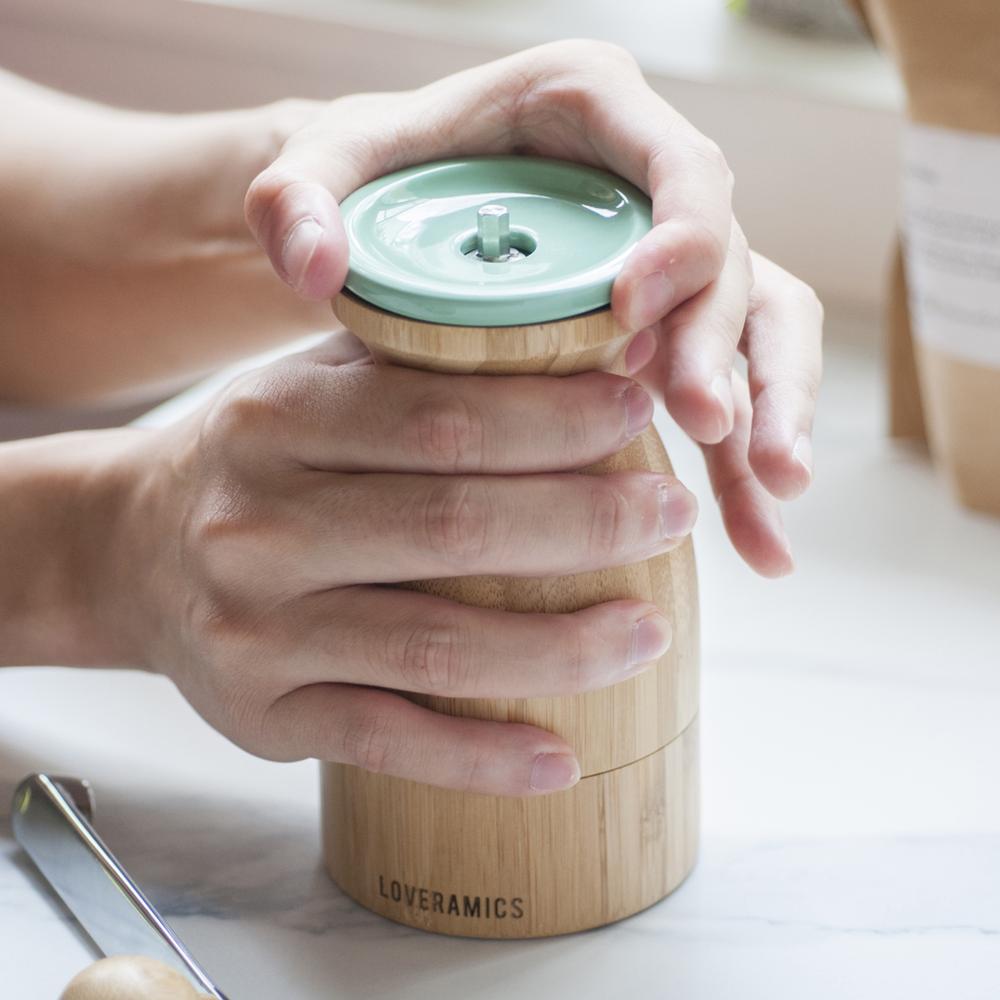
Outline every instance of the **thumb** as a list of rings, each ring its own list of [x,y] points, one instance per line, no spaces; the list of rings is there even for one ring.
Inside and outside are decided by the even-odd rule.
[[[328,161],[321,167],[306,157],[288,150],[255,178],[248,190],[244,204],[246,220],[253,235],[268,257],[276,273],[303,298],[314,300],[330,299],[340,291],[347,273],[349,251],[347,239],[334,191],[344,197],[352,188],[343,189],[346,177],[339,177],[335,164]]]

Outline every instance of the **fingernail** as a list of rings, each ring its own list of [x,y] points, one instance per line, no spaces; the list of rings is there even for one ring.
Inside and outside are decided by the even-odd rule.
[[[649,327],[637,333],[628,346],[625,353],[625,366],[628,374],[633,375],[647,365],[652,359],[656,352],[656,329]]]
[[[306,276],[311,262],[323,232],[322,228],[314,218],[308,217],[296,223],[289,232],[283,244],[281,254],[281,264],[287,281],[298,291]]]
[[[532,791],[548,792],[566,789],[576,784],[580,778],[580,767],[575,757],[567,754],[548,754],[538,754],[535,759],[530,780],[530,787]]]
[[[785,564],[779,572],[778,576],[787,576],[792,574],[795,570],[795,564],[793,555],[786,539]]]
[[[785,562],[784,566],[779,569],[778,576],[786,576],[794,572],[795,566],[790,541],[780,515],[776,513],[774,516],[773,523],[775,533],[781,542],[784,550]]]
[[[647,275],[639,281],[633,294],[629,312],[630,328],[637,331],[652,324],[662,318],[667,312],[673,300],[673,284],[662,270]]]
[[[693,495],[685,487],[678,483],[667,484],[662,482],[658,487],[660,537],[665,540],[682,538],[691,532],[697,517],[697,503]]]
[[[648,664],[662,656],[670,646],[672,635],[671,625],[661,613],[654,612],[633,624],[627,673],[633,673],[636,666]]]
[[[719,373],[713,379],[710,387],[713,395],[721,405],[724,415],[720,425],[719,434],[720,438],[727,436],[732,429],[734,416],[734,402],[730,377]]]
[[[650,422],[652,418],[654,407],[653,401],[647,392],[640,386],[632,383],[623,393],[626,413],[626,433],[628,438],[632,438],[645,428]]]
[[[792,456],[798,464],[804,468],[810,480],[812,479],[813,463],[813,454],[810,436],[803,434],[796,439],[792,452]]]

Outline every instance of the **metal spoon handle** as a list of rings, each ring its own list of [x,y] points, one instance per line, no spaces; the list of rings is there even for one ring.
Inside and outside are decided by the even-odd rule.
[[[93,797],[88,784],[77,779],[35,774],[23,780],[15,791],[12,810],[12,824],[15,837],[55,891],[60,896],[104,955],[142,955],[157,959],[185,976],[195,988],[218,1000],[226,999],[92,827]]]

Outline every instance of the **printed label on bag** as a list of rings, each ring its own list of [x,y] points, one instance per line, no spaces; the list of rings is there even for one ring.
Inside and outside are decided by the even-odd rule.
[[[1000,368],[1000,136],[909,124],[904,134],[904,162],[903,179],[905,260],[912,326],[917,339],[940,352],[977,365]]]

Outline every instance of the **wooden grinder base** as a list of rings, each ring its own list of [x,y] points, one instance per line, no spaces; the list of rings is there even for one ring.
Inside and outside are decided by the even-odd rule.
[[[473,605],[520,611],[570,612],[606,600],[631,598],[655,602],[673,623],[673,646],[650,670],[612,687],[567,698],[501,699],[450,699],[410,696],[419,703],[448,714],[533,724],[560,734],[576,749],[584,778],[572,790],[542,797],[508,798],[448,791],[339,764],[323,764],[323,821],[325,862],[332,877],[347,894],[371,910],[410,926],[454,935],[503,938],[541,937],[582,930],[613,922],[650,906],[673,890],[693,867],[697,846],[698,804],[697,707],[698,697],[698,611],[693,553],[689,541],[671,552],[634,565],[555,579],[457,578],[406,585]],[[386,313],[346,293],[333,303],[338,317],[367,344],[377,361],[438,371],[489,374],[526,373],[564,374],[595,369],[618,371],[628,336],[615,326],[609,310],[536,326],[492,328],[441,326]],[[617,455],[583,472],[593,474],[628,469],[670,472],[670,465],[656,432],[649,428]]]
[[[347,765],[323,765],[324,856],[331,875],[343,891],[364,906],[388,918],[421,929],[461,936],[511,938],[551,936],[597,927],[627,917],[659,901],[680,884],[694,865],[698,838],[698,735],[696,721],[671,744],[636,762],[605,773],[587,776],[568,792],[520,799],[466,794],[365,772]]]

